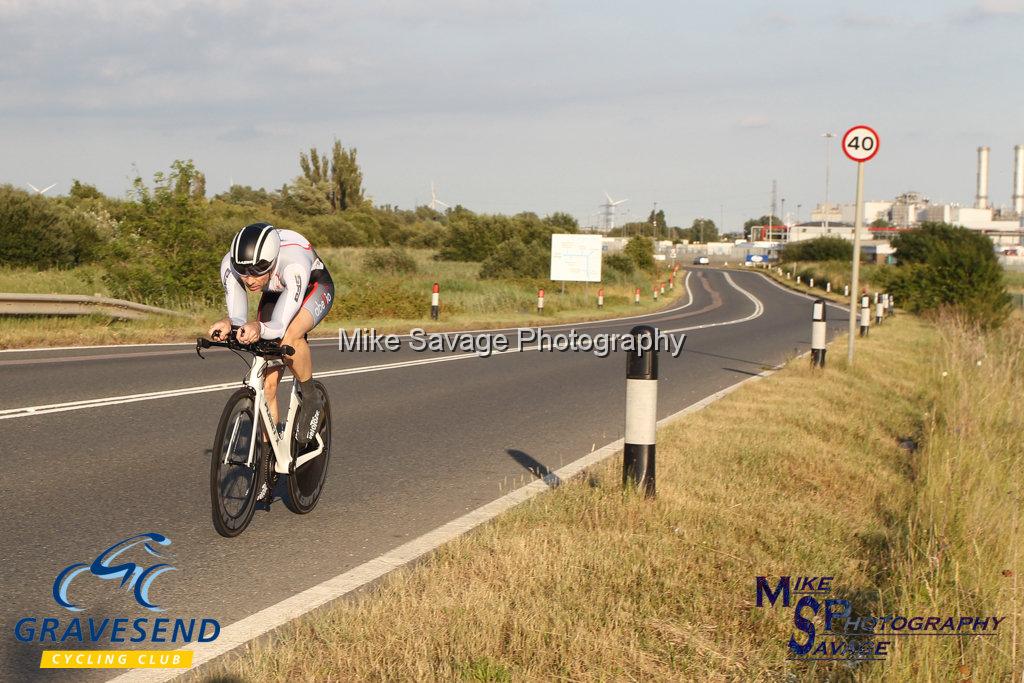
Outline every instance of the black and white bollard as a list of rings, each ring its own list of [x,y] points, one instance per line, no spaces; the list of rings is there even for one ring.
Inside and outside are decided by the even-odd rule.
[[[861,298],[860,323],[860,336],[865,338],[868,334],[870,325],[870,299],[867,294],[863,294]]]
[[[825,302],[821,299],[815,299],[811,307],[811,367],[816,368],[825,368],[825,334],[826,330],[825,315]]]
[[[666,285],[663,281],[660,285],[660,294],[664,295],[666,290]]]
[[[598,290],[597,304],[598,308],[603,308],[604,302],[604,291],[603,287]]]
[[[821,299],[816,299],[812,306],[812,323],[811,348],[812,366],[822,368],[825,366],[826,347],[826,309],[825,302]]]
[[[630,333],[634,340],[634,349],[627,357],[626,409],[623,467],[623,488],[634,487],[648,497],[655,497],[655,457],[656,443],[658,370],[656,342],[656,330],[650,326],[635,326]]]
[[[653,289],[653,297],[654,301],[657,301],[659,295],[658,288],[656,285]]]
[[[884,315],[884,302],[883,304],[884,295],[876,294],[875,309],[875,325],[881,325],[883,321]]]
[[[435,282],[432,287],[431,306],[431,312],[430,316],[432,320],[439,320],[439,284]]]
[[[539,289],[537,297],[537,310],[538,314],[543,314],[545,293],[543,289]]]
[[[801,277],[802,276],[798,275],[796,277],[796,284],[801,284]]]
[[[674,290],[674,274],[669,276],[669,288],[670,290]]]
[[[811,288],[815,287],[814,286],[814,279],[812,276],[809,280],[808,286]]]
[[[895,304],[893,295],[889,294],[889,309],[891,317],[895,317]]]
[[[641,291],[639,287],[638,286],[635,290],[634,301],[636,305],[640,305],[640,291]]]
[[[827,293],[831,293],[831,285],[830,281],[827,281],[826,284],[826,291]]]
[[[889,317],[889,296],[887,293],[882,295],[882,299],[883,317],[885,318]]]

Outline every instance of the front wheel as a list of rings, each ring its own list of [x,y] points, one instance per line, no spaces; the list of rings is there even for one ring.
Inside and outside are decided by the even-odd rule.
[[[258,496],[264,480],[264,461],[267,456],[263,441],[264,429],[254,402],[254,391],[244,388],[237,391],[229,398],[221,417],[212,451],[211,472],[210,482],[213,524],[218,533],[225,537],[235,537],[244,531],[254,515]],[[258,425],[255,432],[256,446],[252,464],[248,462],[254,422]]]
[[[313,510],[319,500],[325,480],[330,457],[331,435],[331,411],[328,393],[320,381],[314,381],[314,385],[320,396],[322,408],[322,417],[317,428],[317,433],[324,444],[322,453],[298,467],[287,478],[287,495],[284,503],[293,513],[306,514]],[[293,428],[292,441],[292,452],[297,459],[304,452],[314,449],[317,444],[315,437],[307,446],[302,447],[295,441]]]

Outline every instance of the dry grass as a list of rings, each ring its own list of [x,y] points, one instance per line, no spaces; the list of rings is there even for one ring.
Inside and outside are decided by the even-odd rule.
[[[912,456],[897,447],[899,437],[921,434],[940,383],[934,362],[941,341],[935,329],[909,316],[902,316],[877,329],[859,348],[856,366],[849,371],[835,358],[824,372],[811,370],[802,358],[768,380],[756,382],[659,433],[658,498],[651,502],[619,491],[619,463],[611,462],[530,502],[439,550],[417,567],[399,569],[369,593],[289,626],[275,645],[252,647],[210,680],[728,680],[848,679],[856,675],[835,663],[796,663],[786,660],[793,612],[753,606],[756,575],[835,575],[838,593],[851,597],[860,608],[871,608],[890,578],[886,562],[902,541],[904,515],[914,499]]]
[[[890,664],[871,678],[879,680],[953,680],[958,672],[979,681],[1021,680],[1024,648],[1024,492],[1024,415],[1020,404],[1024,396],[1024,322],[1018,316],[1001,330],[983,336],[950,318],[940,321],[944,344],[931,375],[938,374],[942,388],[925,436],[927,446],[912,463],[917,492],[907,519],[907,533],[892,552],[893,579],[880,596],[880,612],[886,614],[940,614],[1006,617],[995,638],[914,638],[915,642],[897,642]]]

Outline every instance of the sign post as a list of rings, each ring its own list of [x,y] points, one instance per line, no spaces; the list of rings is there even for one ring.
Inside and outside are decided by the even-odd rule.
[[[861,245],[860,241],[864,216],[863,198],[864,164],[876,156],[879,146],[879,139],[877,133],[867,125],[858,125],[847,130],[842,139],[842,148],[847,157],[857,164],[857,176],[854,239],[851,277],[848,352],[848,364],[852,365],[854,357],[854,341],[856,326],[857,297],[859,290],[859,268]]]

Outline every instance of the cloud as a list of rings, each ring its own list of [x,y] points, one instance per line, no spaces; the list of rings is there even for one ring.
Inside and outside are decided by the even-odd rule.
[[[736,124],[740,129],[755,129],[768,127],[771,125],[771,121],[767,117],[760,115],[746,115],[739,120]]]
[[[971,7],[955,18],[971,23],[981,23],[994,20],[1017,19],[1024,18],[1024,0],[978,0]]]

